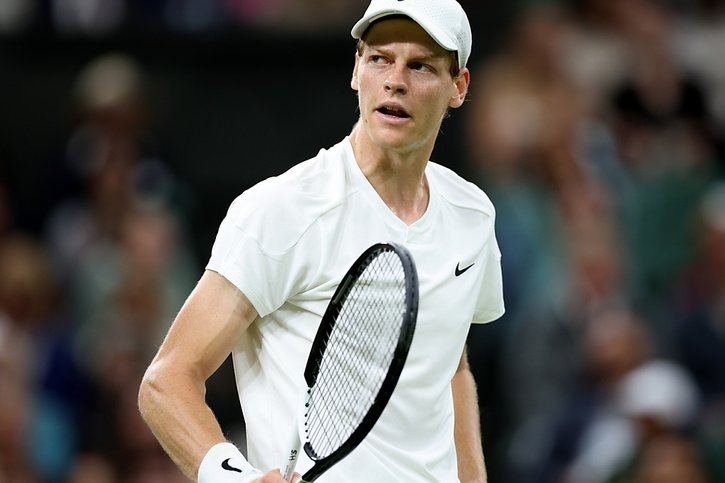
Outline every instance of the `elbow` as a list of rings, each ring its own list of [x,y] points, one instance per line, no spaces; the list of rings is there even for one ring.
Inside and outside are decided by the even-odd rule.
[[[147,369],[140,383],[137,401],[139,412],[148,425],[156,419],[173,410],[180,398],[187,400],[190,398],[204,400],[205,382],[197,376],[197,371],[191,370],[180,370],[178,361],[173,361],[156,358]]]
[[[137,401],[140,414],[147,423],[152,416],[163,391],[162,378],[160,374],[160,370],[156,363],[152,363],[146,371],[141,381],[139,388]]]

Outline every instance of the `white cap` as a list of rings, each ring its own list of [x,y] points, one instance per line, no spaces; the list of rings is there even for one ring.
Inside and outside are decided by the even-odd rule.
[[[353,38],[360,39],[371,23],[384,17],[392,15],[405,15],[417,23],[445,50],[457,52],[459,67],[465,67],[471,53],[472,37],[471,28],[466,14],[460,4],[455,0],[372,0],[367,10],[363,16],[354,26],[351,32]]]
[[[623,381],[618,391],[617,403],[620,409],[624,415],[636,417],[647,416],[656,418],[666,425],[675,428],[685,427],[689,423],[696,413],[698,398],[697,390],[695,384],[682,367],[666,360],[653,360],[632,371]]]

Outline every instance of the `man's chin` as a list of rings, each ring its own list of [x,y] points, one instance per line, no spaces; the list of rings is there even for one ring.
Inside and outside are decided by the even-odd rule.
[[[426,144],[424,139],[406,134],[402,132],[385,132],[373,138],[373,142],[379,146],[382,149],[395,152],[399,154],[408,154],[423,148]]]
[[[408,129],[396,126],[383,126],[375,129],[371,134],[371,138],[375,144],[382,148],[398,151],[399,150],[405,151],[412,150],[417,143],[415,138],[411,134],[410,129]]]

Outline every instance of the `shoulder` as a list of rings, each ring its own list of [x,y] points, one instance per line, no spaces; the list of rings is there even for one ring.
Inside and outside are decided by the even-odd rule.
[[[426,172],[435,186],[438,193],[448,204],[456,208],[472,211],[491,218],[495,218],[495,209],[493,203],[482,189],[473,183],[466,180],[452,170],[434,162],[429,162]]]
[[[345,171],[340,145],[327,149],[323,149],[314,157],[301,162],[280,175],[263,180],[240,194],[231,204],[226,218],[246,233],[260,241],[265,240],[264,245],[275,251],[284,251],[290,248],[319,217],[342,203],[346,194]]]

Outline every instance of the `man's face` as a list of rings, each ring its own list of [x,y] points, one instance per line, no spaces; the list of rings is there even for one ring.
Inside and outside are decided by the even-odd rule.
[[[358,93],[362,128],[374,143],[381,147],[402,153],[411,152],[422,147],[432,147],[447,109],[460,107],[464,101],[469,82],[469,71],[463,68],[458,76],[452,77],[450,71],[453,56],[437,44],[417,23],[405,18],[394,18],[374,23],[367,32],[361,51],[357,55],[351,85]]]

